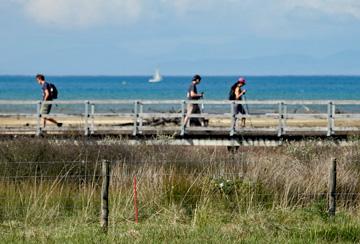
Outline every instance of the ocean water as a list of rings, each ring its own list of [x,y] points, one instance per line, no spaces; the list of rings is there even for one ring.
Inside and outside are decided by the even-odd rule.
[[[124,77],[120,76],[116,77],[108,76],[91,77],[81,76],[59,76],[53,77],[49,76],[47,80],[56,84],[59,91],[59,99],[68,100],[87,99],[85,100],[106,99],[185,99],[187,89],[191,81],[191,77],[176,77],[178,76],[164,77],[164,81],[157,83],[148,83],[149,77],[142,76],[136,77]],[[360,76],[275,76],[266,76],[256,77],[248,76],[246,87],[248,100],[257,99],[263,100],[268,99],[280,100],[295,99],[317,100],[318,99],[330,100],[335,99],[349,99],[360,100]],[[37,100],[41,98],[41,90],[34,77],[26,76],[0,76],[0,100]],[[227,99],[230,86],[236,81],[237,77],[222,77],[203,77],[202,83],[198,86],[198,90],[205,92],[205,99]]]
[[[142,76],[48,76],[47,80],[55,84],[59,91],[59,100],[84,100],[117,99],[186,99],[186,95],[187,89],[191,81],[191,77],[181,76],[165,76],[163,81],[158,83],[148,83],[150,77]],[[336,100],[340,99],[351,100],[360,100],[360,76],[246,76],[247,83],[245,87],[247,100],[290,100],[294,99],[299,100]],[[0,76],[0,100],[41,100],[41,89],[33,76]],[[201,83],[198,87],[198,92],[205,92],[205,99],[211,99],[226,100],[228,97],[229,87],[235,82],[238,77],[232,76],[216,76],[208,77],[204,76]],[[0,108],[3,112],[5,108]]]

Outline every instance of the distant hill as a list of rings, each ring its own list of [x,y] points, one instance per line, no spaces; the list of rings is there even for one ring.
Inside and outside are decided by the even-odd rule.
[[[304,55],[288,55],[268,56],[239,59],[212,59],[190,60],[184,60],[172,61],[161,64],[162,70],[163,70],[170,74],[186,74],[199,72],[216,75],[242,74],[265,75],[349,75],[360,75],[360,51],[345,51],[321,58],[316,58]]]

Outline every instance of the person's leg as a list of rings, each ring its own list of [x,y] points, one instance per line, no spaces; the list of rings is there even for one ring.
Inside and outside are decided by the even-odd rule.
[[[243,115],[247,114],[246,113],[244,108],[242,104],[239,104],[237,107],[237,113],[241,113]],[[243,117],[241,119],[241,127],[245,127],[246,119],[247,118]]]
[[[240,108],[239,110],[240,105],[236,105],[235,108],[235,113],[236,117],[240,112]],[[238,119],[239,118],[235,117],[235,127],[237,127]]]
[[[56,119],[44,117],[43,120],[43,127],[46,127],[46,122],[48,121],[54,124],[55,124],[59,127],[60,127],[64,124],[62,123],[60,123],[55,120]]]
[[[51,107],[51,105],[49,104],[43,104],[41,108],[41,113],[43,117],[43,128],[47,127],[46,126],[46,124],[47,118],[45,116],[50,113]]]
[[[244,127],[246,126],[246,118],[243,117],[241,120],[241,126]]]
[[[192,105],[194,104],[188,104],[187,107],[187,113],[184,120],[184,124],[185,128],[187,126],[189,122],[190,116],[192,114],[194,106]]]
[[[201,110],[199,104],[194,104],[193,113],[194,114],[201,114]],[[205,123],[203,118],[198,118],[196,119],[197,125],[198,127],[199,125],[203,127],[205,126]]]
[[[59,127],[63,126],[62,125],[62,123],[58,123],[55,119],[51,118],[43,117],[43,126],[45,129],[46,125],[46,121],[48,121],[55,124]],[[44,104],[41,111],[41,114],[48,115],[50,113],[52,105],[50,104]]]

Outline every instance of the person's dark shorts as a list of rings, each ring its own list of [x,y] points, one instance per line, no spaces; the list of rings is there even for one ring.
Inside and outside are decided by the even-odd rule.
[[[246,112],[242,104],[238,104],[236,108],[236,113],[246,114]]]
[[[49,114],[51,110],[52,104],[43,104],[41,110],[41,114]]]
[[[187,116],[190,116],[192,114],[200,114],[201,112],[200,108],[198,104],[188,104],[187,109]]]

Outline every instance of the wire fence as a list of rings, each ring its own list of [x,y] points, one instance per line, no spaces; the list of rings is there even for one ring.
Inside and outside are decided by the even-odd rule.
[[[324,188],[303,190],[299,189],[268,189],[266,185],[253,180],[246,179],[243,172],[216,172],[200,171],[188,173],[184,172],[157,172],[156,168],[146,171],[140,167],[128,168],[122,168],[120,163],[103,160],[99,162],[74,161],[42,162],[0,162],[0,220],[25,212],[37,207],[43,211],[53,212],[50,216],[60,217],[67,213],[77,211],[93,212],[92,218],[96,219],[100,216],[102,228],[106,230],[110,216],[114,214],[111,209],[121,210],[122,218],[132,218],[132,208],[134,208],[134,221],[138,221],[137,212],[142,217],[144,212],[152,211],[160,205],[165,206],[176,204],[184,208],[193,209],[202,204],[225,206],[231,211],[235,208],[242,208],[250,206],[258,206],[267,207],[276,204],[283,204],[303,206],[309,202],[318,201],[328,202],[324,212],[334,216],[336,209],[336,201],[344,206],[356,206],[360,200],[360,193],[352,189],[346,190],[343,186],[337,187],[336,160],[332,160],[330,170],[327,175],[328,179],[328,186]]]

